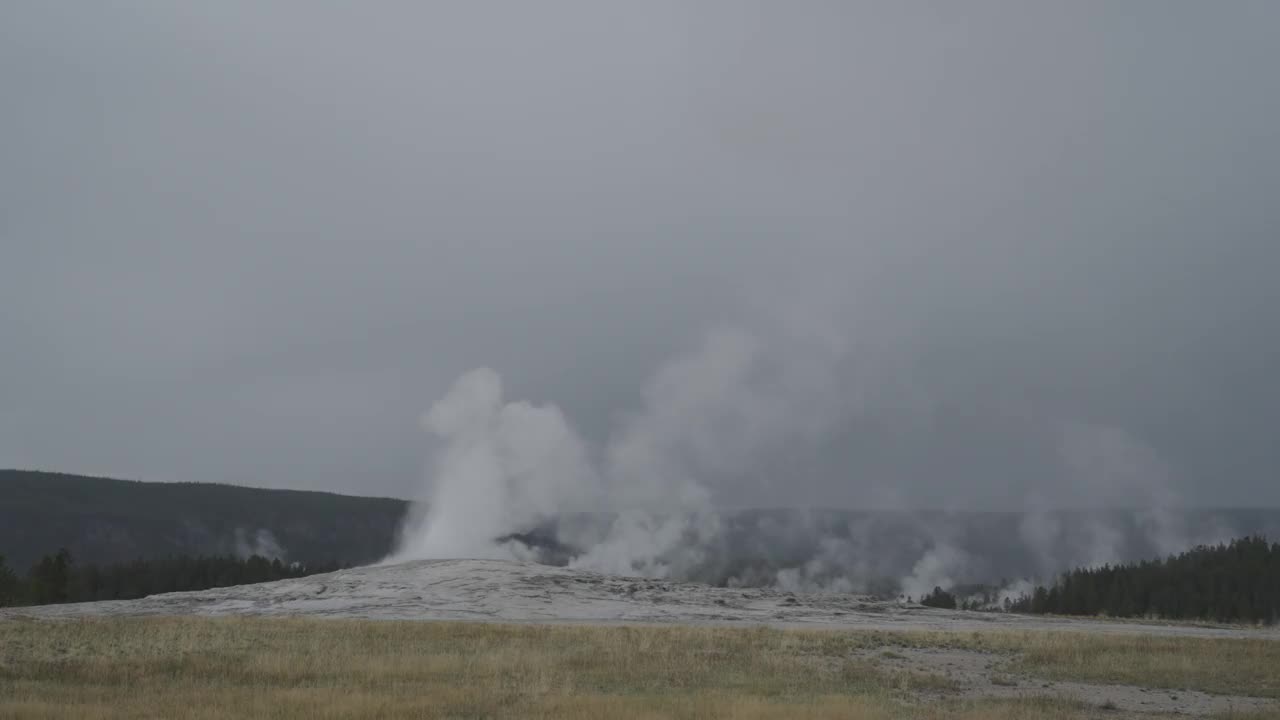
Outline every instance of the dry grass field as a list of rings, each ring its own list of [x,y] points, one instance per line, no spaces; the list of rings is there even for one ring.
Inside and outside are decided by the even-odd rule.
[[[12,620],[0,622],[0,718],[392,718],[878,718],[1057,719],[1171,716],[1179,693],[1207,693],[1280,698],[1280,642],[1246,639],[1152,638],[1074,633],[975,633],[803,631],[745,628],[511,625],[422,622],[230,618],[120,618],[55,621]],[[1165,689],[1151,711],[1135,715],[1099,697],[1065,697],[1053,692],[1057,682],[1118,684]],[[978,658],[994,680],[987,689],[970,687],[942,660],[934,671],[907,664],[911,658]],[[1280,716],[1257,704],[1248,709],[1214,710],[1214,716],[1242,719]],[[1033,686],[1036,696],[986,695],[986,691],[1015,690]]]

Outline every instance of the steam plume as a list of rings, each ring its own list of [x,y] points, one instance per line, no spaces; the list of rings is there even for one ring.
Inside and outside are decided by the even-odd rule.
[[[484,368],[465,373],[423,418],[424,428],[440,442],[425,501],[405,528],[399,549],[389,560],[466,557],[535,560],[612,573],[697,580],[728,585],[774,585],[795,590],[878,591],[922,595],[935,587],[1007,577],[1046,577],[1074,565],[1093,565],[1168,552],[1230,536],[1231,527],[1218,519],[1193,527],[1179,510],[1164,467],[1154,453],[1119,428],[1072,422],[1049,424],[1065,481],[1028,484],[1024,515],[983,517],[975,538],[974,519],[949,513],[722,512],[715,505],[716,494],[749,475],[754,466],[800,443],[829,434],[862,408],[841,398],[868,399],[866,388],[851,385],[849,344],[825,333],[782,327],[766,334],[731,329],[711,333],[692,351],[665,364],[646,388],[640,409],[624,419],[594,455],[556,406],[506,400],[498,373]],[[1140,511],[1062,512],[1078,496],[1105,508],[1132,507]],[[883,496],[886,489],[864,482],[865,494]]]
[[[561,515],[575,511],[612,512],[608,524],[559,525],[556,541],[579,549],[568,561],[575,566],[606,571],[661,576],[684,573],[708,560],[705,551],[721,531],[719,517],[713,512],[710,480],[739,476],[754,459],[802,433],[818,432],[832,411],[824,385],[837,354],[781,353],[752,333],[738,329],[712,332],[697,349],[668,363],[648,386],[641,410],[625,419],[593,465],[583,443],[556,407],[505,401],[499,376],[488,368],[467,372],[427,414],[423,425],[444,444],[431,473],[434,481],[424,515],[409,524],[394,559],[454,557],[530,557],[533,551],[518,538]],[[804,368],[790,358],[806,357]]]

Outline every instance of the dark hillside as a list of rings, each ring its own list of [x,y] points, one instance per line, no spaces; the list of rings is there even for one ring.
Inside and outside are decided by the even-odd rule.
[[[718,585],[770,585],[787,569],[796,581],[824,587],[843,579],[837,586],[893,594],[922,560],[946,565],[944,576],[963,582],[992,585],[1009,578],[1049,578],[1071,568],[1094,563],[1103,540],[1111,562],[1136,561],[1202,543],[1255,534],[1280,538],[1280,509],[1186,509],[1164,513],[1153,526],[1151,513],[1133,510],[1059,511],[1045,513],[763,509],[726,512],[718,520],[721,533],[701,550],[697,562],[681,566],[672,577]],[[310,565],[362,564],[378,560],[390,552],[409,503],[401,500],[211,484],[150,483],[49,473],[0,470],[0,552],[17,572],[24,573],[42,557],[65,546],[80,565],[108,565],[181,556],[277,557]],[[612,514],[567,514],[508,537],[535,547],[545,563],[562,564],[582,549],[560,538],[604,537]],[[927,579],[923,593],[943,580]]]
[[[203,483],[152,483],[32,471],[0,470],[0,554],[7,555],[10,567],[24,569],[55,548],[66,547],[79,561],[104,565],[155,557],[260,554],[307,563],[359,564],[376,561],[389,552],[408,504],[403,500],[339,495],[320,492],[253,488]]]

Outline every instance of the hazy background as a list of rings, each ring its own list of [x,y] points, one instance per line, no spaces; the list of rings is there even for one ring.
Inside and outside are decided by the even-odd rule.
[[[745,449],[711,486],[718,504],[1004,508],[1161,502],[1212,505],[1280,504],[1280,280],[1280,6],[1273,2],[621,3],[10,2],[0,3],[0,466],[410,496],[419,495],[431,442],[418,420],[464,371],[486,365],[501,373],[507,398],[557,404],[594,453],[645,400],[652,376],[723,328],[747,329],[800,385],[775,416],[800,439]]]

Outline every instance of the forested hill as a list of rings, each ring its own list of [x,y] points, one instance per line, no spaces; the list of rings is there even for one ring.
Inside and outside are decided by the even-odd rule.
[[[340,495],[320,492],[252,488],[206,483],[153,483],[32,471],[0,470],[0,554],[6,555],[11,567],[25,568],[57,548],[66,547],[78,561],[102,565],[177,555],[263,555],[307,563],[361,564],[379,560],[390,551],[408,505],[404,500]]]
[[[994,584],[1006,578],[1051,576],[1094,561],[1100,541],[1105,541],[1115,562],[1135,561],[1165,552],[1154,540],[1157,535],[1186,536],[1186,545],[1256,534],[1280,539],[1280,509],[1188,509],[1162,514],[1154,527],[1144,512],[1122,509],[1025,513],[1007,512],[760,509],[726,512],[719,517],[721,539],[704,547],[703,563],[688,566],[679,578],[714,584],[769,585],[786,569],[806,568],[806,581],[819,585],[851,580],[870,591],[897,593],[900,580],[918,573],[922,559],[953,563],[952,574],[973,583]],[[24,573],[41,558],[65,547],[78,564],[103,566],[174,557],[227,556],[246,558],[254,554],[312,566],[365,564],[385,557],[391,550],[409,503],[401,500],[211,484],[149,483],[49,473],[0,470],[0,553],[17,572]],[[538,546],[547,563],[568,562],[568,555],[585,549],[563,546],[559,537],[603,537],[615,517],[602,513],[554,518],[513,537]],[[1216,538],[1194,540],[1209,529]]]
[[[1120,565],[1077,569],[1065,574],[1051,587],[1039,587],[1010,606],[1016,612],[1092,615],[1104,614],[1116,617],[1152,616],[1161,618],[1273,623],[1280,619],[1280,543],[1270,543],[1262,537],[1248,537],[1213,546],[1201,546],[1168,558]]]

